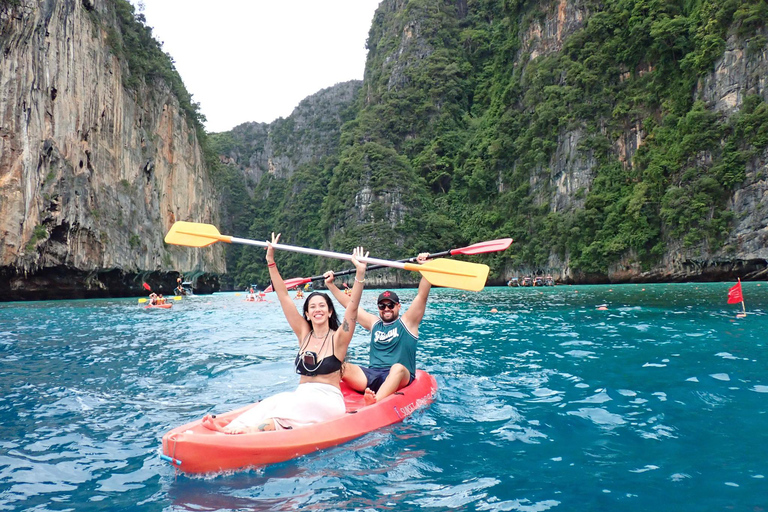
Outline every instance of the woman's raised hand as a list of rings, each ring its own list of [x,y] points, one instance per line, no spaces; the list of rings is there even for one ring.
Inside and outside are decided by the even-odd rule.
[[[268,240],[267,242],[268,246],[266,250],[266,260],[268,264],[274,263],[274,248],[272,244],[277,244],[280,237],[280,232],[276,236],[273,231],[271,234],[272,238],[271,244]]]
[[[352,257],[351,261],[358,270],[358,271],[362,270],[364,272],[367,267],[367,263],[361,262],[360,263],[359,258],[367,258],[369,253],[364,251],[363,247],[359,246],[353,250]]]

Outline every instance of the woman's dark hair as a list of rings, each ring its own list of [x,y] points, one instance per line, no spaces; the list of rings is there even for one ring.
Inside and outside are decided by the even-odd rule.
[[[324,298],[328,307],[329,313],[329,326],[332,331],[337,331],[340,325],[336,310],[330,297],[325,293],[314,291],[305,300],[303,307],[304,318],[312,328],[312,323],[307,317],[309,302],[314,296],[320,296]]]

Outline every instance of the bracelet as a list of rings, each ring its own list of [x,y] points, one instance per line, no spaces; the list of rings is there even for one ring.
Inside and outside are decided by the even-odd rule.
[[[365,279],[359,280],[355,277],[354,279],[356,283],[357,282],[363,284],[365,281]]]
[[[270,262],[272,263],[268,263],[267,267],[271,268],[276,266],[276,263],[274,262]]]

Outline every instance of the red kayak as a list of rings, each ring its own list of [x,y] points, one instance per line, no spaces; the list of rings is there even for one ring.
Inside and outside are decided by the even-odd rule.
[[[417,370],[416,379],[408,386],[374,404],[365,406],[362,395],[352,390],[342,381],[341,388],[345,399],[347,413],[339,418],[305,427],[286,430],[240,434],[228,434],[208,429],[202,425],[202,419],[173,429],[164,435],[162,441],[163,454],[161,458],[169,462],[177,469],[187,473],[206,473],[237,469],[285,461],[303,455],[349,441],[379,428],[399,422],[416,410],[430,403],[437,390],[435,378],[423,371]],[[225,419],[236,416],[254,406],[254,404],[216,416]]]
[[[143,308],[148,309],[169,309],[171,308],[173,304],[171,303],[167,303],[163,304],[147,305]]]

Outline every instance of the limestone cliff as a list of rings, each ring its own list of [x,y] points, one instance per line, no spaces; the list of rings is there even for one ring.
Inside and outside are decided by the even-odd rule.
[[[732,2],[541,0],[530,2],[447,0],[383,0],[375,14],[367,42],[368,54],[361,92],[348,117],[331,115],[333,130],[313,131],[312,116],[239,126],[220,140],[220,158],[245,175],[253,202],[236,206],[244,214],[238,232],[250,231],[256,237],[277,228],[295,237],[290,241],[343,251],[361,243],[378,256],[396,258],[427,250],[442,250],[492,238],[512,236],[517,241],[506,253],[479,257],[492,265],[491,284],[503,284],[512,274],[551,273],[560,281],[578,283],[768,278],[768,186],[765,178],[768,147],[767,41],[763,0]],[[253,255],[244,252],[231,265],[242,283],[265,281],[266,271]],[[282,268],[300,275],[311,262],[286,258]],[[389,274],[378,285],[400,285],[413,278]],[[315,137],[332,136],[318,146]]]
[[[351,80],[322,90],[302,100],[288,118],[280,118],[270,123],[244,123],[220,135],[228,137],[230,142],[223,151],[222,158],[226,163],[238,166],[244,173],[249,183],[256,183],[266,174],[281,178],[290,178],[299,166],[317,162],[321,158],[333,154],[337,151],[341,127],[346,118],[346,113],[351,107],[361,86],[361,81]]]
[[[114,2],[21,0],[18,4],[0,3],[0,300],[128,295],[142,293],[142,279],[170,294],[176,271],[191,276],[225,271],[221,249],[196,250],[166,246],[162,237],[175,220],[217,222],[216,196],[206,173],[194,124],[182,110],[169,85],[161,80],[136,80],[132,88],[125,87],[126,64],[116,57],[107,39],[119,36]],[[199,284],[209,292],[216,283],[204,276]]]
[[[209,135],[211,146],[219,155],[220,161],[215,163],[215,181],[222,196],[220,212],[222,226],[231,233],[265,240],[272,230],[284,232],[283,240],[299,245],[321,247],[325,242],[318,227],[317,209],[323,202],[328,190],[329,174],[337,156],[342,125],[354,116],[356,100],[361,85],[361,81],[347,81],[322,90],[304,99],[287,118],[280,118],[270,123],[244,123],[228,131]],[[227,267],[233,270],[222,283],[222,287],[240,287],[258,283],[265,287],[269,284],[263,261],[263,253],[229,245],[226,252]],[[306,272],[308,267],[319,260],[304,258],[294,262],[296,268],[282,266],[285,271]],[[282,256],[294,261],[295,254]]]
[[[724,156],[726,149],[741,144],[731,138],[745,97],[768,99],[768,39],[758,3],[746,1],[726,7],[714,1],[693,16],[691,3],[673,2],[651,8],[644,2],[594,2],[587,0],[555,0],[532,2],[443,2],[384,0],[377,12],[368,42],[370,48],[364,83],[365,109],[357,119],[366,139],[381,140],[397,149],[431,186],[434,211],[447,213],[438,223],[450,227],[455,222],[466,237],[514,235],[519,241],[490,280],[497,285],[513,274],[552,273],[565,282],[602,282],[755,279],[768,279],[768,149],[760,136]],[[681,130],[660,144],[665,128],[652,132],[660,123],[680,127],[679,118],[698,116],[697,109],[720,128],[711,142],[685,155],[648,168],[649,151],[672,153],[694,147]],[[726,159],[752,152],[754,142],[759,154],[731,167],[733,177],[744,172],[745,179],[717,181],[714,170]],[[697,202],[695,223],[669,218],[669,211],[693,212],[678,205]],[[686,85],[696,64],[700,79],[689,88],[664,82],[666,71]],[[719,191],[699,195],[696,184],[712,185]],[[675,205],[663,188],[682,190]],[[620,199],[628,206],[621,211],[605,206]],[[595,194],[595,180],[602,175],[602,189]],[[366,112],[376,121],[364,126]],[[686,15],[688,26],[675,31]],[[717,46],[721,36],[725,38],[724,52]],[[622,184],[605,187],[606,180]]]
[[[743,279],[767,279],[768,273],[768,147],[760,155],[746,163],[746,180],[736,186],[728,202],[728,207],[735,219],[724,243],[714,248],[701,244],[686,247],[680,239],[667,238],[665,251],[658,264],[649,269],[639,264],[632,250],[599,276],[570,271],[568,257],[562,258],[552,251],[545,267],[528,265],[506,268],[509,275],[542,272],[553,273],[563,282],[669,282],[695,280],[728,280],[739,276]],[[764,29],[751,38],[737,35],[737,27],[732,27],[727,38],[725,51],[712,70],[701,79],[692,92],[692,97],[700,99],[721,115],[724,122],[739,111],[746,95],[756,95],[768,102],[768,50],[764,43],[766,35]],[[590,189],[597,163],[591,150],[582,147],[589,134],[577,127],[561,133],[548,165],[531,175],[531,190],[541,203],[547,203],[553,212],[583,208],[585,191]],[[539,56],[561,51],[565,40],[585,25],[591,14],[586,3],[579,0],[556,0],[541,8],[544,15],[533,20],[521,36],[521,47],[516,65],[524,68],[525,63]],[[635,166],[633,159],[647,136],[638,122],[628,126],[616,139],[611,151],[627,170]],[[704,163],[712,160],[712,153],[704,151],[697,158]]]

